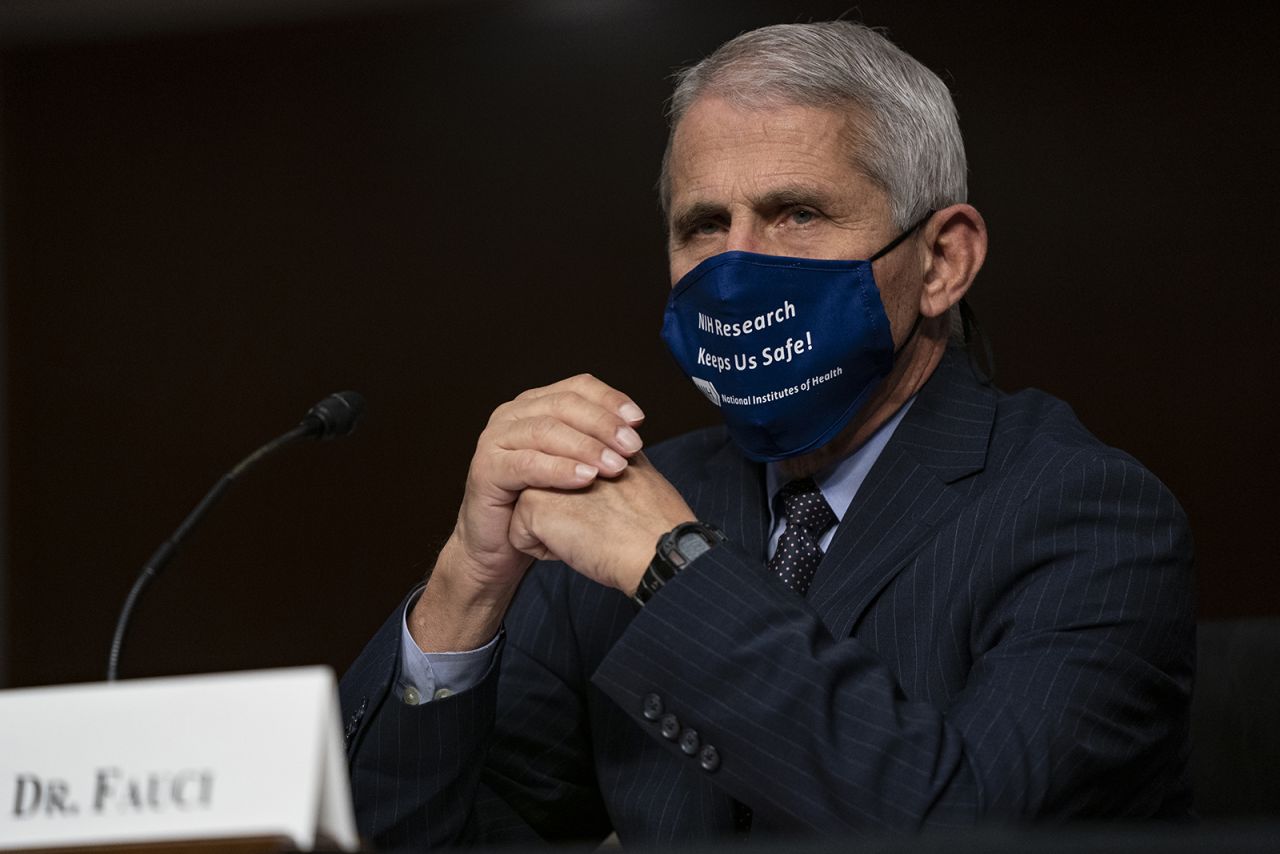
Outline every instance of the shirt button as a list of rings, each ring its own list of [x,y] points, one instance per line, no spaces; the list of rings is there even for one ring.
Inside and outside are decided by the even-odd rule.
[[[683,753],[690,756],[698,755],[700,744],[700,740],[697,731],[688,727],[681,734],[679,744]]]
[[[708,744],[703,747],[699,755],[700,765],[706,772],[713,772],[717,770],[720,765],[720,759],[718,751],[714,746]]]
[[[664,708],[661,698],[655,693],[650,693],[644,697],[642,713],[645,719],[651,721],[656,721],[662,714]]]
[[[439,700],[452,696],[454,692],[450,689],[446,687],[443,687],[436,690],[433,695],[434,699]]]
[[[406,686],[403,692],[403,702],[408,705],[416,705],[420,703],[421,698],[419,693],[415,686]]]
[[[660,725],[660,730],[663,737],[674,742],[677,739],[680,731],[680,724],[677,717],[672,714],[666,714],[661,718]]]

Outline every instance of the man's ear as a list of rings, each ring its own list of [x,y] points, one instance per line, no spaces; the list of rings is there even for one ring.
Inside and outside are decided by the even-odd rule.
[[[983,216],[969,204],[957,204],[937,211],[922,228],[924,246],[926,253],[920,311],[925,317],[937,317],[943,315],[965,295],[984,262],[987,246],[987,233]]]

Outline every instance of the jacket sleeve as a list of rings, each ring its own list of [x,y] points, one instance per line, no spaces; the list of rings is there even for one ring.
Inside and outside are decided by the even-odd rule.
[[[788,832],[964,825],[981,818],[1154,815],[1185,769],[1194,641],[1189,532],[1177,502],[1154,477],[1128,458],[1116,455],[1080,462],[984,501],[918,552],[851,637],[832,638],[808,603],[785,592],[760,563],[729,543],[714,549],[666,585],[628,627],[594,674],[594,683],[676,756],[680,739],[667,741],[643,712],[646,697],[657,695],[666,713],[719,752],[714,782],[754,809],[757,821]],[[941,645],[960,647],[971,663],[963,682],[927,698],[899,683],[891,655],[923,638],[940,646],[919,655],[956,655]],[[946,598],[935,589],[940,567],[956,567],[957,588]],[[927,634],[925,625],[947,627]]]
[[[585,718],[584,686],[567,618],[544,619],[560,586],[545,582],[547,568],[535,563],[507,615],[521,631],[501,633],[493,663],[476,686],[442,699],[411,706],[399,699],[391,688],[399,667],[402,605],[386,622],[344,676],[340,686],[357,823],[362,835],[381,849],[428,848],[476,844],[602,839],[611,829],[595,781]],[[531,646],[547,654],[530,654]]]

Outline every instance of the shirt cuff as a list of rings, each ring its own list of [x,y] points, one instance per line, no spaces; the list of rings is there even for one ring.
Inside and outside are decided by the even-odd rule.
[[[401,663],[396,682],[396,691],[399,698],[408,705],[416,705],[445,697],[472,688],[481,681],[492,662],[498,639],[497,635],[484,646],[471,651],[426,653],[418,647],[407,626],[407,614],[417,601],[415,596],[407,605],[402,615]]]

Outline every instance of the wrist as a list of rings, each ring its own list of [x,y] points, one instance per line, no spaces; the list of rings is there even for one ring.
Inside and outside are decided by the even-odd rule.
[[[476,579],[475,574],[468,572],[466,559],[451,541],[442,550],[428,579],[426,587],[408,616],[408,628],[415,642],[425,652],[453,652],[477,649],[490,641],[497,633],[518,584],[488,583]]]

